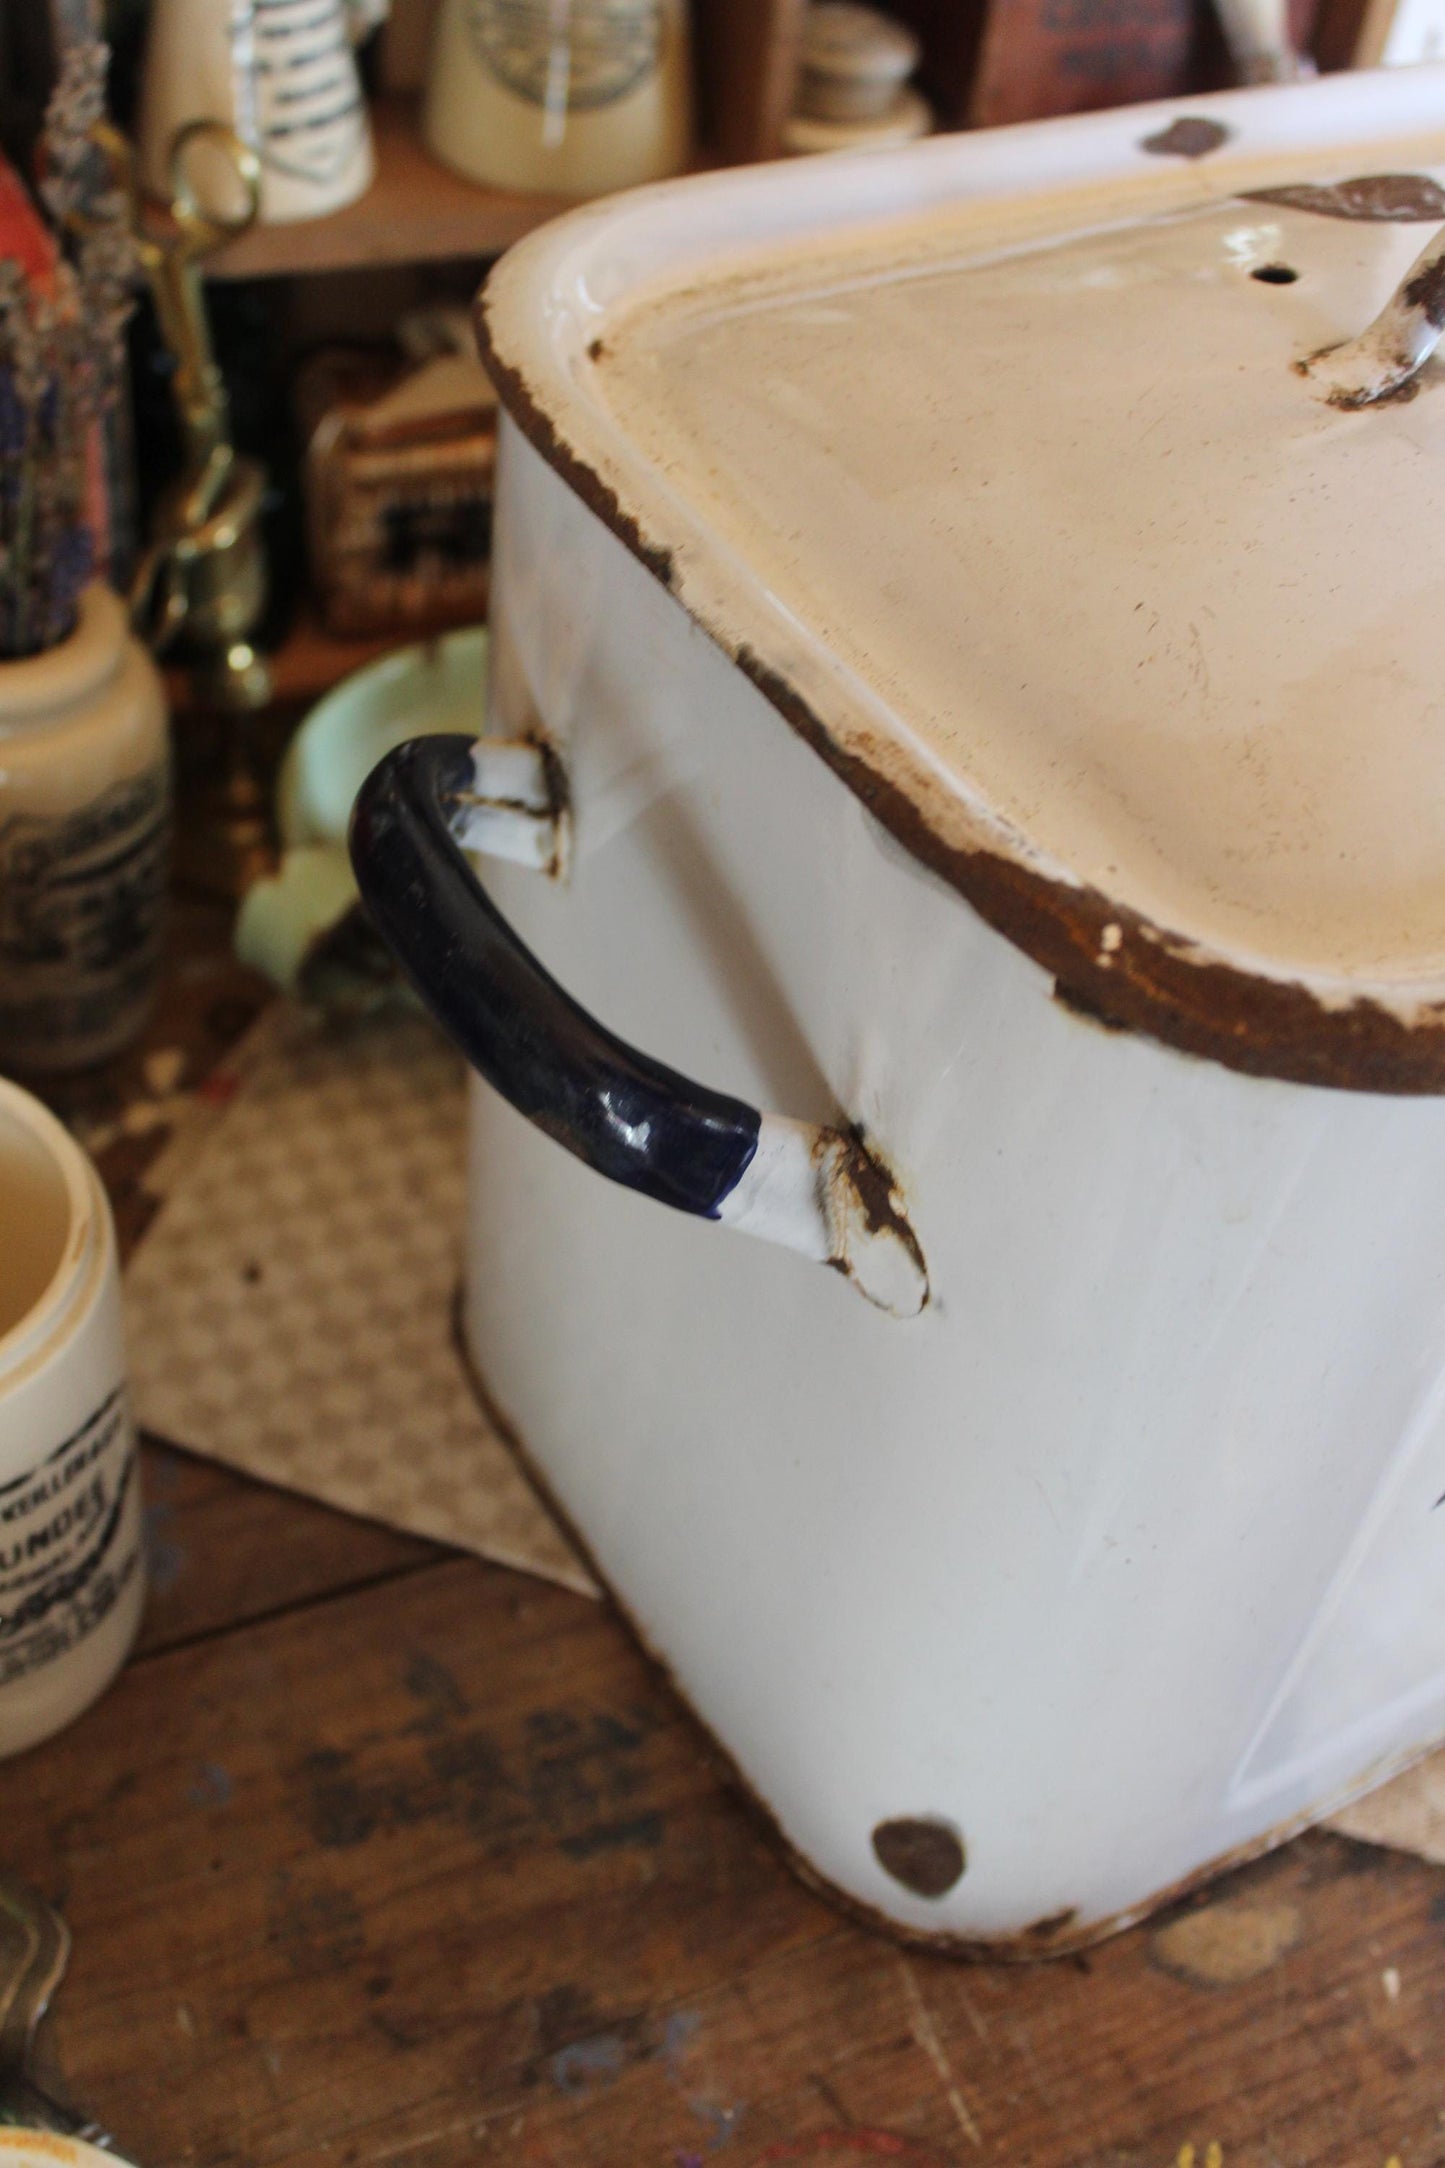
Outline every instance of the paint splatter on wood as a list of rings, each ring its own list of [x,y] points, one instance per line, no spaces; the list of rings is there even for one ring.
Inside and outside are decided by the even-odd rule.
[[[1160,1968],[1194,1985],[1215,1988],[1242,1984],[1265,1972],[1297,1945],[1303,1928],[1298,1907],[1286,1902],[1226,1902],[1191,1912],[1159,1929],[1151,1939],[1151,1955]]]

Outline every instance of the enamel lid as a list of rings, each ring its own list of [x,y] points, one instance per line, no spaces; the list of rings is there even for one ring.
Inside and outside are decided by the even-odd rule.
[[[1430,361],[1402,396],[1347,410],[1307,371],[1311,357],[1365,330],[1445,216],[1445,68],[1415,68],[1113,113],[671,184],[568,215],[504,258],[482,297],[483,348],[511,417],[888,826],[1080,1001],[1108,1018],[1256,1073],[1369,1089],[1445,1092],[1445,367]]]

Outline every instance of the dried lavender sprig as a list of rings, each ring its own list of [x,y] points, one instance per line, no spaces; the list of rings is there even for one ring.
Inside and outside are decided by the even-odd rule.
[[[93,559],[93,539],[86,520],[89,463],[98,421],[114,400],[123,378],[124,333],[135,261],[119,192],[100,185],[90,131],[103,115],[108,51],[99,40],[82,40],[68,48],[47,114],[42,195],[70,248],[48,291],[28,285],[16,263],[0,261],[0,653],[19,656],[56,643],[68,636]]]

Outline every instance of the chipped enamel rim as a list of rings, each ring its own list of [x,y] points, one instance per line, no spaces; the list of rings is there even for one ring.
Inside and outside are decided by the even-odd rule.
[[[1288,972],[1172,932],[1090,885],[1041,850],[961,781],[827,645],[803,629],[615,421],[594,385],[610,319],[646,294],[701,281],[767,246],[844,229],[862,239],[935,210],[1008,202],[1046,233],[1181,213],[1241,194],[1439,164],[1445,153],[1445,65],[1346,76],[926,141],[904,151],[734,171],[646,189],[571,213],[526,239],[495,269],[477,305],[481,350],[508,414],[538,450],[913,855],[949,881],[989,923],[1054,976],[1062,997],[1111,1025],[1139,1030],[1243,1072],[1354,1090],[1445,1093],[1445,977],[1362,992],[1356,980]]]

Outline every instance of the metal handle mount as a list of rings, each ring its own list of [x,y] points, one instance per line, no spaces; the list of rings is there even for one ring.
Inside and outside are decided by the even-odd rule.
[[[1423,249],[1380,314],[1358,337],[1326,348],[1298,364],[1301,373],[1314,381],[1330,405],[1352,410],[1413,392],[1416,375],[1434,352],[1445,326],[1445,232],[1442,228]]]

